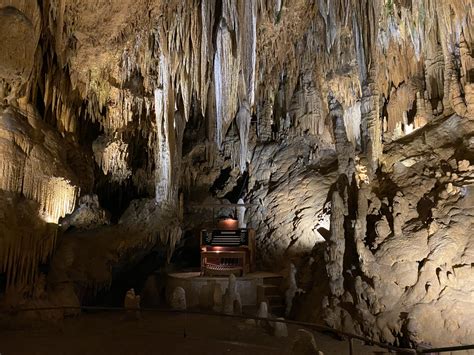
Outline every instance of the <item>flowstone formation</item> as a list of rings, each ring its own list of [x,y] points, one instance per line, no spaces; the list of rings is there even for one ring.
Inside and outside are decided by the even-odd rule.
[[[42,1],[0,0],[0,200],[0,305],[81,304],[108,290],[115,280],[153,254],[161,257],[155,269],[170,259],[184,229],[200,228],[204,220],[187,215],[185,206],[206,201],[244,201],[250,206],[239,215],[240,223],[256,230],[259,267],[276,270],[295,264],[295,283],[306,292],[293,297],[291,314],[387,342],[404,345],[472,343],[474,246],[469,235],[473,219],[474,111],[473,6],[470,0],[305,0],[283,1],[192,0],[146,1],[46,0]],[[133,287],[140,293],[139,285],[127,285],[123,292]]]
[[[421,2],[399,3],[385,2],[385,13],[377,13],[376,6],[370,9],[377,18],[387,17],[389,31],[377,28],[379,43],[373,48],[355,48],[371,59],[368,69],[363,62],[358,62],[362,86],[360,147],[353,146],[348,136],[350,130],[343,126],[344,111],[341,99],[331,93],[327,101],[333,125],[339,177],[329,194],[331,214],[325,256],[325,269],[329,283],[329,294],[322,299],[322,319],[331,326],[348,332],[364,334],[379,340],[404,346],[422,344],[430,346],[472,343],[473,292],[470,285],[473,275],[469,230],[472,226],[472,169],[466,160],[472,159],[473,114],[471,93],[472,89],[472,56],[460,49],[466,46],[472,33],[469,4],[460,2],[456,5],[469,9],[457,18],[454,4],[441,6],[437,16],[437,26],[429,23],[429,4]],[[381,54],[393,45],[390,38],[382,37],[394,31],[403,36],[401,19],[410,11],[418,11],[423,9],[424,30],[416,25],[410,30],[411,42],[403,50],[414,51],[417,68],[410,69],[412,61],[400,66],[401,70],[414,70],[410,72],[390,71]],[[440,44],[439,53],[443,53],[444,76],[437,81],[432,79],[431,42],[417,41],[417,37],[426,38],[436,35]],[[398,75],[406,75],[406,79],[398,88],[392,87],[385,103],[386,115],[380,105],[384,82],[376,83],[381,70],[393,86]],[[426,91],[408,94],[415,84]],[[412,112],[403,111],[407,94]],[[302,308],[311,307],[311,292]],[[447,24],[443,13],[447,8],[451,13]],[[319,270],[312,270],[317,281],[322,279]],[[457,24],[458,32],[453,33],[448,29]]]

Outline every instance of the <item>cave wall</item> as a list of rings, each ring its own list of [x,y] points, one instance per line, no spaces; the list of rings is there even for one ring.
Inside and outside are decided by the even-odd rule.
[[[0,153],[0,191],[15,198],[0,208],[22,209],[22,203],[31,205],[32,232],[26,232],[19,220],[0,214],[5,230],[1,236],[0,271],[9,287],[30,296],[40,274],[39,264],[51,264],[48,280],[50,289],[61,289],[66,297],[109,287],[114,269],[127,268],[154,247],[164,248],[170,256],[184,229],[199,228],[200,219],[186,213],[187,204],[240,198],[255,205],[247,211],[247,223],[256,229],[261,267],[282,268],[292,260],[308,293],[300,299],[301,306],[322,312],[300,312],[314,320],[390,342],[471,343],[468,310],[472,309],[472,246],[467,233],[471,227],[474,99],[472,3],[467,0],[314,0],[276,1],[198,0],[184,1],[0,0],[0,27],[16,29],[0,31]],[[437,318],[441,331],[455,334],[450,340],[431,329],[429,315]],[[94,251],[94,263],[88,263],[89,251]]]

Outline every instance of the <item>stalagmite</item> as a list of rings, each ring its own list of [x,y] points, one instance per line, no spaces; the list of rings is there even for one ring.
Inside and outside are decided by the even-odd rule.
[[[269,314],[268,309],[268,304],[265,302],[261,302],[258,309],[256,316],[259,318],[268,318]],[[257,325],[262,327],[266,327],[268,324],[269,323],[265,320],[257,320]]]
[[[274,336],[279,337],[288,337],[288,330],[286,324],[281,322],[274,322],[273,326],[274,328]],[[276,318],[282,320],[284,319],[282,318]]]
[[[304,329],[299,329],[293,341],[292,349],[290,355],[304,354],[319,355],[324,355],[320,350],[319,352],[316,342],[312,333]]]
[[[247,227],[245,219],[246,206],[240,206],[238,207],[237,208],[237,214],[238,224],[239,228],[245,228]],[[239,199],[237,203],[242,205],[244,204],[244,200],[243,199]]]
[[[334,191],[332,195],[331,206],[331,227],[330,238],[328,241],[328,245],[325,257],[327,263],[326,267],[329,279],[329,286],[332,294],[336,296],[341,296],[344,291],[343,282],[344,284],[343,267],[343,259],[345,247],[344,238],[344,203],[338,191]]]
[[[223,313],[228,314],[241,314],[242,310],[242,306],[240,294],[237,291],[236,278],[234,274],[230,274],[228,281],[228,286],[223,296],[222,301],[223,309]]]
[[[140,296],[135,294],[135,290],[133,288],[129,290],[128,290],[125,296],[124,303],[124,307],[127,311],[126,315],[127,319],[134,320],[139,319],[140,317],[140,304],[141,298]]]
[[[304,290],[303,290],[297,286],[296,279],[296,275],[297,271],[295,266],[291,263],[288,277],[289,287],[285,292],[285,302],[286,304],[285,315],[287,318],[290,314],[295,296],[298,294],[304,293]]]
[[[173,309],[180,310],[186,310],[187,306],[186,299],[186,295],[185,290],[181,287],[177,287],[173,290],[170,301],[170,305]]]

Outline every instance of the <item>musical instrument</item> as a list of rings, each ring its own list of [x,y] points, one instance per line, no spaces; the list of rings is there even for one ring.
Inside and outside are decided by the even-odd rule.
[[[201,272],[203,275],[216,276],[227,276],[231,274],[238,276],[242,276],[249,272],[254,271],[255,265],[255,233],[254,229],[240,228],[233,229],[229,228],[224,229],[204,230],[201,231]]]

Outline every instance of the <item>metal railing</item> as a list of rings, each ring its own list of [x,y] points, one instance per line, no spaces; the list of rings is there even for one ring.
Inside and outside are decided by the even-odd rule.
[[[327,326],[314,323],[292,320],[272,318],[264,318],[246,314],[239,315],[233,314],[227,314],[194,310],[177,310],[165,308],[133,308],[115,307],[93,306],[56,306],[54,307],[20,308],[11,310],[3,313],[14,315],[21,312],[34,311],[68,310],[87,311],[109,311],[132,312],[136,311],[143,312],[153,312],[203,315],[215,317],[222,317],[247,320],[252,319],[256,321],[263,321],[301,326],[318,332],[331,333],[340,337],[348,341],[348,351],[350,355],[354,355],[354,348],[353,339],[359,340],[370,346],[376,346],[401,354],[437,354],[445,352],[452,352],[466,350],[474,350],[474,344],[434,348],[405,348],[393,346],[392,345],[376,341],[366,337],[338,330]],[[183,336],[186,337],[186,316],[183,326]]]

